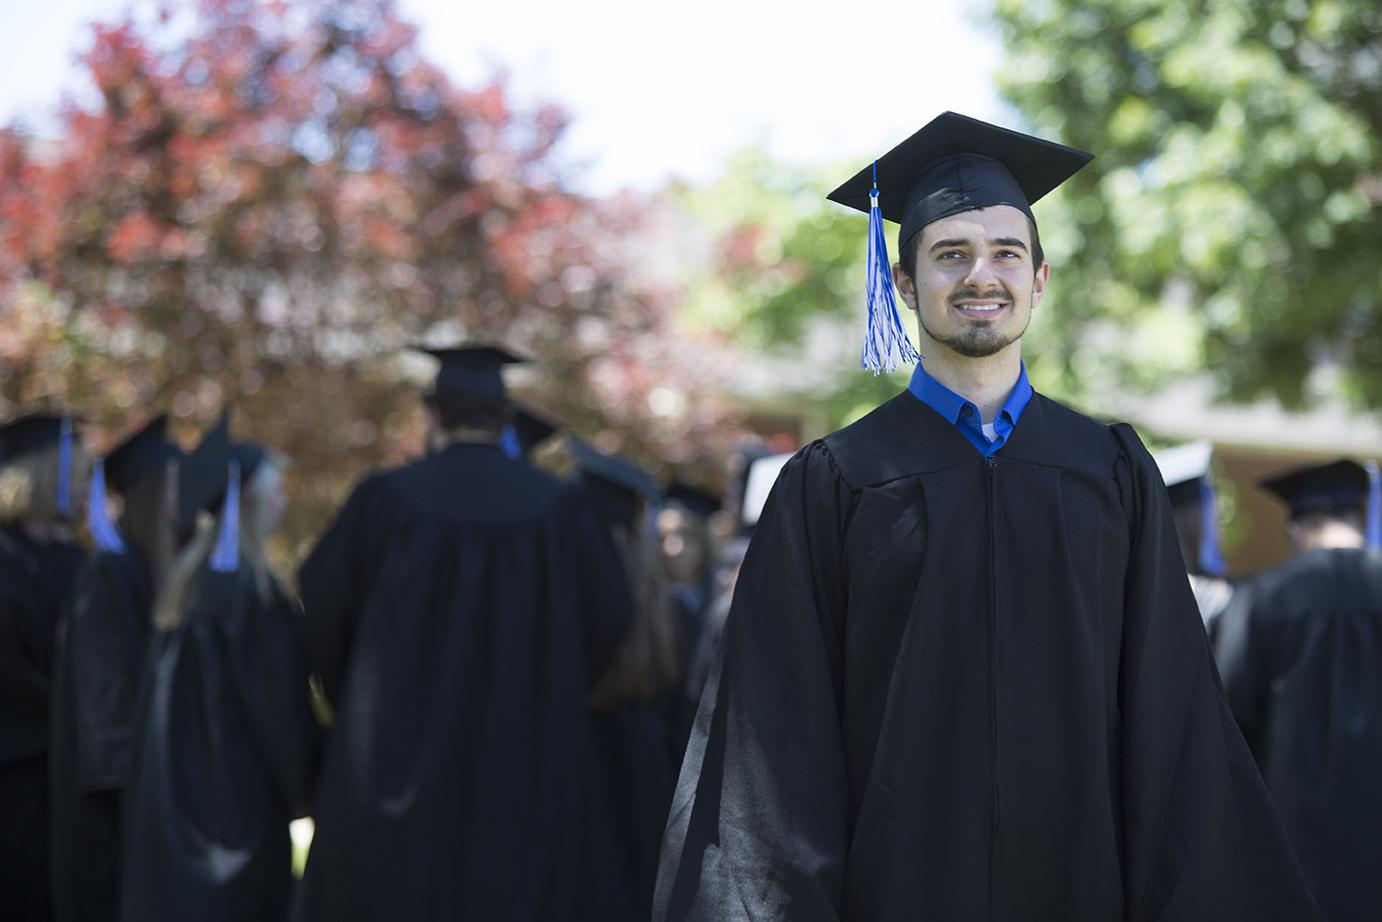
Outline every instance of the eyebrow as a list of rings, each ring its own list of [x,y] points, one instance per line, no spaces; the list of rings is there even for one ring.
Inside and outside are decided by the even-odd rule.
[[[928,252],[933,253],[939,249],[971,246],[972,242],[968,239],[958,238],[949,238],[937,241],[928,248]],[[992,245],[1020,248],[1025,251],[1029,250],[1027,244],[1019,238],[1001,237],[989,241]]]

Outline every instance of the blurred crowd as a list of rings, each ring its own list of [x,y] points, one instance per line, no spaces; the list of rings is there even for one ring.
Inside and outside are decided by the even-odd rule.
[[[581,906],[570,918],[647,919],[674,785],[756,520],[788,455],[753,446],[735,455],[724,493],[655,477],[517,404],[504,389],[502,369],[522,359],[490,345],[428,350],[440,364],[427,394],[428,454],[412,463],[364,478],[298,572],[295,589],[271,568],[264,547],[285,505],[283,454],[235,437],[229,411],[186,452],[155,415],[101,459],[87,453],[77,411],[20,414],[0,428],[0,868],[0,917],[9,920],[317,919],[549,917],[553,907]],[[1328,918],[1382,900],[1374,859],[1381,853],[1382,665],[1382,513],[1376,469],[1346,459],[1283,473],[1262,484],[1288,506],[1294,558],[1249,580],[1224,579],[1209,445],[1195,443],[1159,455],[1188,569],[1228,697]],[[317,834],[301,881],[294,874],[289,822],[313,815]]]

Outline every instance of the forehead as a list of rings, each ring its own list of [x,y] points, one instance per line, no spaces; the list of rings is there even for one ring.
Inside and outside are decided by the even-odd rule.
[[[990,207],[962,212],[938,220],[924,227],[920,238],[923,248],[934,241],[944,239],[977,240],[1010,237],[1030,242],[1030,234],[1026,215],[1018,208],[1008,205],[996,205]]]

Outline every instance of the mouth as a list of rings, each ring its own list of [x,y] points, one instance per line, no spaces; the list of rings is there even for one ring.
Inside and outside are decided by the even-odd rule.
[[[1008,306],[1008,302],[1001,300],[965,300],[967,301],[952,302],[952,306],[961,314],[965,316],[986,318],[990,318]]]

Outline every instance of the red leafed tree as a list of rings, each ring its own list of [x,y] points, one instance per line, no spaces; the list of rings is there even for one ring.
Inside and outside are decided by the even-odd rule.
[[[419,448],[420,417],[411,387],[399,377],[398,347],[428,337],[500,340],[534,357],[539,368],[519,389],[530,402],[577,430],[636,456],[679,466],[710,466],[723,413],[704,388],[718,377],[711,358],[675,334],[672,293],[638,280],[639,202],[591,200],[570,192],[552,157],[566,118],[556,106],[515,112],[501,79],[476,90],[459,89],[420,55],[414,32],[384,0],[308,0],[290,5],[259,0],[205,0],[192,12],[97,26],[83,64],[100,97],[99,106],[65,106],[57,139],[39,141],[11,128],[0,133],[0,348],[5,402],[16,405],[58,395],[112,434],[165,407],[186,430],[234,405],[237,436],[257,438],[293,457],[293,510],[284,528],[290,554],[300,553],[362,470],[401,459]],[[658,389],[673,400],[648,401]]]

